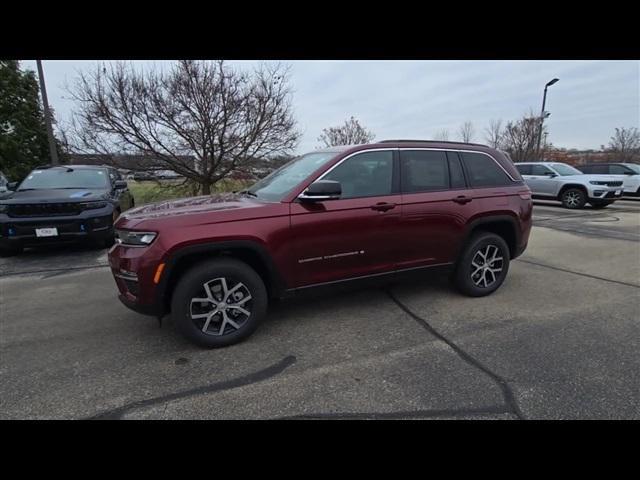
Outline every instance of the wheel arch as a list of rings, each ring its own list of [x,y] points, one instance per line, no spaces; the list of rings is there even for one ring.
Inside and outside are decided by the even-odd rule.
[[[170,311],[171,296],[180,277],[193,266],[204,260],[222,256],[226,256],[240,260],[253,268],[263,281],[270,298],[280,297],[286,289],[285,283],[282,277],[265,247],[253,241],[247,240],[238,240],[192,245],[181,248],[171,254],[165,262],[164,274],[158,286],[156,297],[157,302],[162,308],[162,313]]]
[[[563,185],[560,189],[559,193],[558,194],[558,200],[562,201],[562,196],[566,190],[571,189],[573,188],[582,190],[585,194],[587,198],[589,197],[589,193],[587,187],[581,184],[569,183],[570,184]]]
[[[520,232],[518,226],[518,221],[511,215],[506,214],[502,215],[493,215],[477,218],[471,221],[467,226],[465,234],[464,241],[461,246],[461,251],[464,249],[471,237],[478,232],[482,231],[496,234],[503,238],[509,247],[510,259],[514,259],[517,255],[518,250],[518,246],[520,242]]]

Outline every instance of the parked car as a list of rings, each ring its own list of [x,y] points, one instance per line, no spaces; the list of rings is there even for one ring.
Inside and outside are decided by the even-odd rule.
[[[154,180],[156,179],[154,175],[148,172],[135,172],[133,175],[133,180],[136,181],[147,181]]]
[[[623,180],[621,176],[601,175],[588,175],[567,164],[555,162],[524,162],[514,164],[533,193],[533,198],[555,200],[562,202],[563,206],[570,209],[582,209],[588,202],[595,208],[603,208],[609,205],[622,196],[623,187]]]
[[[624,194],[636,196],[640,196],[640,165],[633,163],[593,163],[595,164],[581,165],[575,167],[586,174],[599,174],[624,175],[623,180]]]
[[[266,313],[268,301],[317,286],[438,267],[452,268],[454,283],[465,295],[482,296],[492,293],[505,281],[510,261],[520,255],[527,246],[532,220],[532,195],[513,164],[500,152],[485,146],[460,143],[416,141],[386,141],[375,144],[327,148],[298,157],[244,191],[163,202],[137,208],[123,214],[116,224],[116,245],[109,251],[109,260],[122,303],[138,312],[161,316],[170,311],[180,331],[193,342],[209,348],[233,344],[252,334]]]
[[[21,252],[23,247],[78,240],[89,240],[101,245],[111,245],[114,241],[114,232],[113,225],[120,213],[134,206],[134,200],[118,171],[110,167],[73,165],[74,166],[45,166],[33,170],[19,185],[15,182],[8,185],[9,190],[0,196],[0,252],[4,254],[13,254]]]

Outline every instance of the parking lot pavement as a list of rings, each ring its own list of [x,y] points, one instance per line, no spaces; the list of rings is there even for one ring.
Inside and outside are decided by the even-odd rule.
[[[219,350],[201,350],[179,337],[167,318],[160,329],[157,320],[131,312],[117,302],[114,282],[104,263],[104,251],[67,249],[53,253],[32,252],[25,256],[0,259],[0,418],[500,418],[640,418],[640,258],[640,203],[618,202],[612,208],[574,212],[547,203],[534,206],[535,224],[527,253],[512,263],[506,283],[492,296],[476,299],[464,297],[451,290],[442,275],[422,280],[285,301],[275,305],[262,327],[244,343]]]

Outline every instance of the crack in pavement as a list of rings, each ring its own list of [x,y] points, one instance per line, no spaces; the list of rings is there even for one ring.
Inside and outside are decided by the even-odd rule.
[[[602,281],[613,283],[636,288],[640,288],[640,285],[630,283],[606,278],[584,273],[570,270],[559,267],[553,266],[519,258],[513,261],[516,261],[526,263],[538,266],[555,270],[563,272],[577,275]]]
[[[282,417],[278,418],[280,420],[311,420],[334,419],[373,420],[392,419],[422,418],[455,417],[476,415],[515,414],[510,408],[504,405],[497,405],[470,409],[444,409],[403,411],[383,412],[375,412],[363,413],[359,412],[351,413],[344,412],[340,413],[328,413],[306,414]]]
[[[27,271],[16,271],[5,273],[0,273],[0,278],[5,277],[18,276],[22,275],[45,274],[52,272],[63,272],[79,270],[95,269],[102,268],[106,268],[110,266],[107,264],[100,264],[98,265],[92,265],[76,267],[64,267],[60,268],[46,269]]]
[[[87,420],[107,420],[122,419],[123,415],[132,410],[153,405],[170,402],[174,400],[181,399],[206,393],[211,393],[231,389],[256,383],[266,380],[279,374],[297,361],[296,356],[288,355],[280,361],[262,370],[241,377],[191,389],[130,403],[118,408],[106,411],[96,415],[84,419]]]
[[[416,314],[401,302],[393,293],[389,288],[386,293],[397,306],[416,321],[427,331],[450,347],[461,359],[471,366],[479,370],[492,379],[498,386],[501,389],[508,413],[514,414],[518,419],[523,420],[525,418],[518,405],[514,394],[506,380],[491,370],[452,341],[439,332],[434,328],[424,319]]]

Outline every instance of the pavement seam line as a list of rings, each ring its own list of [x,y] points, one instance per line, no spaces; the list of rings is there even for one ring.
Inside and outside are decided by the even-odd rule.
[[[640,285],[630,283],[606,278],[584,273],[570,270],[546,264],[544,264],[519,258],[514,261],[526,263],[542,267],[573,274],[607,282],[618,284],[635,288],[640,288]]]
[[[508,383],[502,377],[495,373],[456,344],[435,329],[424,319],[416,314],[401,302],[393,293],[389,288],[386,293],[396,305],[408,315],[418,322],[424,329],[449,346],[463,361],[487,375],[497,384],[502,392],[506,405],[509,409],[518,419],[523,420],[525,418],[518,405],[515,396]]]
[[[285,357],[280,361],[257,372],[250,373],[244,376],[233,379],[227,380],[204,386],[138,401],[132,402],[121,407],[113,409],[85,418],[87,420],[98,420],[121,419],[123,415],[132,410],[163,403],[167,404],[172,401],[202,394],[212,393],[244,386],[267,380],[281,373],[290,366],[294,364],[297,360],[295,356],[290,355]]]
[[[4,273],[0,273],[0,278],[5,277],[17,276],[24,275],[30,275],[44,273],[64,271],[70,271],[91,269],[106,268],[110,265],[106,264],[104,265],[95,265],[76,267],[69,267],[49,269],[38,270],[30,271],[23,271]]]

